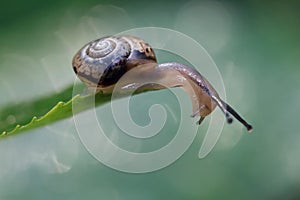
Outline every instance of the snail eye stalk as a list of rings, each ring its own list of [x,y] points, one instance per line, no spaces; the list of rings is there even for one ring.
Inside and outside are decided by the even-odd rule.
[[[246,127],[249,132],[251,132],[253,129],[252,125],[248,124],[233,108],[229,105],[223,101],[222,102],[225,106],[227,111],[233,115],[236,119]]]

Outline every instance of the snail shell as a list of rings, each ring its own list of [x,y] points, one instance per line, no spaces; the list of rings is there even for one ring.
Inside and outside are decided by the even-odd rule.
[[[125,73],[133,67],[143,64],[148,63],[156,63],[156,58],[154,53],[152,49],[149,44],[142,40],[131,36],[111,36],[95,40],[87,44],[81,49],[77,52],[73,59],[73,68],[79,79],[80,79],[90,87],[96,87],[99,89],[104,88],[111,85],[116,83],[124,73]]]

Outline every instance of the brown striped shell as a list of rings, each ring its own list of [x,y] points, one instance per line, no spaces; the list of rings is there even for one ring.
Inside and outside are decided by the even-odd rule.
[[[92,41],[79,50],[75,55],[72,63],[74,71],[81,80],[89,87],[95,87],[98,89],[104,88],[112,85],[116,83],[123,74],[133,67],[143,64],[151,62],[156,62],[156,58],[154,53],[152,49],[149,44],[142,40],[138,38],[130,36],[108,36],[110,37],[105,37]]]

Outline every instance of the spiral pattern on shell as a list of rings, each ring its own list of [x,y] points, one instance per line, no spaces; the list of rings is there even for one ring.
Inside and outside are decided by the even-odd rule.
[[[90,44],[86,50],[86,55],[90,56],[88,57],[96,58],[96,59],[105,57],[109,55],[110,54],[115,55],[116,51],[120,51],[121,52],[117,52],[119,56],[125,56],[129,54],[130,50],[130,46],[124,39],[115,37],[106,37],[95,41],[91,43]]]
[[[112,37],[107,37],[95,40],[87,44],[81,49],[77,53],[74,57],[73,62],[73,67],[75,72],[81,80],[92,86],[99,83],[100,80],[107,67],[116,62],[122,63],[122,60],[126,60],[130,54],[131,50],[131,46],[126,40],[121,37],[111,36]]]

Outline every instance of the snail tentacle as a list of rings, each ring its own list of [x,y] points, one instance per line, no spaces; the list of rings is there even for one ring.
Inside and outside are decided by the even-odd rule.
[[[228,104],[222,101],[222,102],[226,107],[226,108],[228,111],[230,113],[239,121],[246,127],[249,132],[251,132],[253,129],[252,125],[248,124],[233,108]]]

